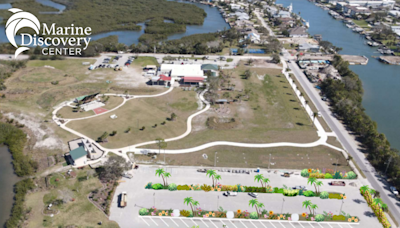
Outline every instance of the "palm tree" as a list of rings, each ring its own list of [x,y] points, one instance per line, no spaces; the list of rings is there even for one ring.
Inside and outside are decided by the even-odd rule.
[[[261,184],[263,188],[263,180],[264,178],[262,174],[257,174],[256,176],[255,174],[254,181],[258,182],[262,183]]]
[[[381,198],[375,198],[374,200],[373,198],[373,203],[379,206],[381,206],[382,203],[383,205],[383,202]]]
[[[381,205],[382,212],[387,209],[388,209],[388,208],[387,204],[383,203]],[[381,215],[382,217],[382,214]]]
[[[166,185],[168,185],[167,177],[168,178],[172,177],[170,176],[172,175],[168,172],[165,172],[164,175],[166,181]]]
[[[212,177],[212,184],[214,188],[214,176],[216,175],[216,171],[214,170],[207,170],[206,176],[211,177]]]
[[[257,204],[259,211],[257,212],[259,217],[261,214],[261,209],[264,208],[265,205],[264,204],[260,202],[260,203]]]
[[[164,184],[164,187],[165,185],[166,187],[165,182],[164,176],[165,172],[163,168],[160,168],[156,170],[156,177],[158,174],[159,178],[161,176],[163,180]]]
[[[164,139],[160,138],[156,138],[155,140],[157,145],[159,146],[159,153],[160,155],[160,150],[162,145],[164,141]]]
[[[263,178],[263,180],[261,180],[265,183],[265,187],[267,187],[267,183],[271,182],[270,181],[269,178]]]
[[[311,185],[314,185],[316,192],[317,196],[318,194],[318,190],[317,186],[319,186],[323,185],[322,181],[318,181],[316,178],[312,177],[313,178],[309,178],[307,183]]]
[[[313,210],[313,215],[316,215],[315,210],[319,207],[315,204],[312,204],[311,207]]]
[[[192,197],[186,197],[184,200],[184,204],[189,205],[191,206],[192,212],[194,216],[194,210],[193,206],[198,206],[199,204],[199,202],[198,201],[194,201]]]
[[[249,205],[256,208],[256,210],[259,217],[258,209],[258,205],[260,204],[257,199],[252,199],[249,201]]]
[[[360,189],[363,193],[370,190],[369,186],[367,185],[365,185],[360,188]]]
[[[221,178],[221,176],[220,175],[216,173],[214,177],[215,181],[214,187],[215,186],[217,185],[217,180],[220,180]]]
[[[310,214],[312,214],[311,210],[311,206],[312,204],[310,200],[307,200],[303,202],[302,207],[305,207],[307,210],[307,206],[309,208],[310,212]]]

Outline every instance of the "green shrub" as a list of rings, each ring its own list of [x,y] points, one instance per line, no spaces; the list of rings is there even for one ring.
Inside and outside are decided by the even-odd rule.
[[[315,221],[318,222],[324,221],[324,217],[325,219],[324,215],[320,214],[317,214],[315,217]]]
[[[182,215],[184,217],[189,217],[191,213],[190,212],[192,211],[182,210],[180,211],[180,215]]]
[[[307,197],[311,197],[315,196],[315,193],[313,191],[309,190],[308,191],[304,191],[303,194],[303,195]]]
[[[329,197],[329,193],[325,191],[324,191],[320,193],[320,198],[323,199],[328,199]]]
[[[237,184],[237,192],[244,192],[245,190],[245,186],[244,188],[241,184]]]
[[[342,173],[340,171],[336,171],[333,176],[333,179],[342,179]]]
[[[357,175],[352,171],[351,171],[347,173],[346,176],[347,179],[356,179],[357,177]]]
[[[141,208],[139,211],[139,215],[144,216],[144,215],[148,215],[149,214],[149,210],[145,208]]]
[[[145,187],[145,189],[152,189],[152,182],[151,182],[147,183],[147,185]]]
[[[325,179],[332,179],[333,177],[330,173],[326,173],[325,175]]]
[[[227,58],[226,62],[232,62],[234,60],[231,58]]]
[[[301,176],[306,177],[310,176],[309,175],[308,169],[303,169],[301,172]]]
[[[168,185],[168,190],[171,191],[176,191],[177,189],[177,185],[173,183],[172,183]]]
[[[211,190],[212,187],[209,185],[204,184],[201,186],[201,190],[202,190],[206,192],[212,191]]]
[[[290,190],[284,189],[283,192],[284,195],[287,196],[294,196],[298,195],[299,191],[300,190]]]
[[[334,215],[332,218],[332,220],[338,221],[342,221],[346,220],[346,217],[343,215]]]
[[[183,185],[178,185],[177,188],[177,190],[190,190],[190,187],[187,185],[185,185],[181,186]]]
[[[258,215],[257,212],[251,212],[250,215],[250,219],[258,219]]]
[[[152,187],[154,190],[164,189],[164,186],[161,184],[159,183],[155,183],[157,184],[153,184]]]
[[[342,194],[337,193],[329,193],[329,199],[341,199],[344,198],[340,195]]]

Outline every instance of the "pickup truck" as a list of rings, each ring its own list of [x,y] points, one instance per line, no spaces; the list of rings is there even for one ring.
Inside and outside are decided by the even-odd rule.
[[[335,186],[345,186],[345,182],[343,181],[333,181],[329,183],[330,185]]]
[[[121,194],[120,203],[120,207],[124,208],[125,206],[126,208],[127,202],[127,194],[126,192],[122,192]]]

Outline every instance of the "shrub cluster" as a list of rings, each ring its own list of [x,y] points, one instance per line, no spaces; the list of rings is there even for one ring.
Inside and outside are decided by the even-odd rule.
[[[330,169],[325,169],[327,170],[322,171],[318,169],[303,169],[301,172],[301,176],[306,177],[322,179],[356,179],[357,177],[357,175],[352,171],[346,172],[348,173],[337,171],[336,172]]]
[[[168,190],[171,191],[176,191],[177,189],[177,185],[173,183],[172,183],[168,185]]]
[[[157,183],[152,185],[152,189],[157,190],[164,189],[164,187],[161,183]]]
[[[373,198],[368,190],[364,191],[361,189],[360,188],[360,192],[364,197],[368,204],[372,209],[380,222],[384,228],[390,228],[391,226],[385,214],[381,208],[380,207],[380,206],[375,203],[374,204]]]

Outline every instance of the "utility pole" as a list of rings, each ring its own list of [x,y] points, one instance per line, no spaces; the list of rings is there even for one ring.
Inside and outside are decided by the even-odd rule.
[[[342,202],[339,213],[340,215],[342,211],[342,207],[344,203],[344,200],[342,198]]]
[[[217,159],[217,152],[215,152],[215,156],[214,167],[216,167]]]
[[[388,168],[392,160],[392,156],[390,156],[387,166],[385,170],[385,175],[386,175]]]
[[[270,169],[271,159],[271,154],[269,154],[269,160],[268,169]]]
[[[155,193],[153,193],[153,205],[155,208]]]
[[[217,196],[217,210],[219,207],[219,196]]]
[[[285,200],[283,197],[283,199],[281,211],[281,215],[283,212],[283,208]]]

